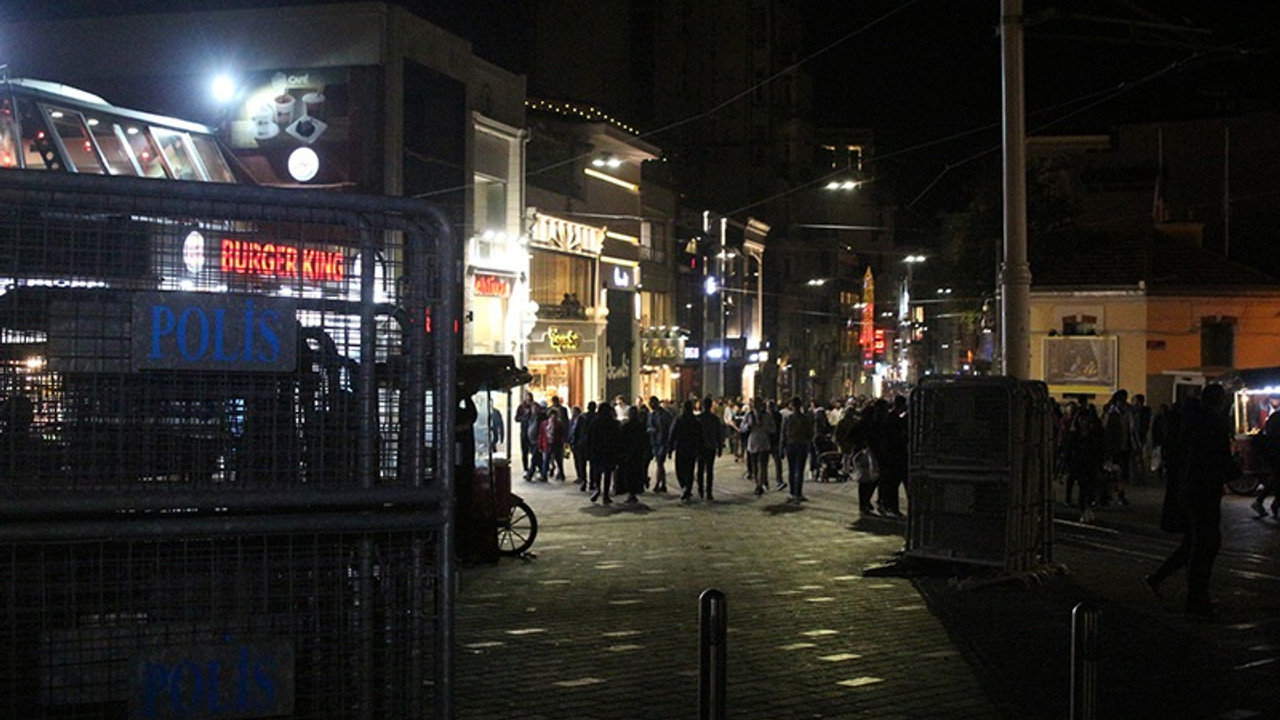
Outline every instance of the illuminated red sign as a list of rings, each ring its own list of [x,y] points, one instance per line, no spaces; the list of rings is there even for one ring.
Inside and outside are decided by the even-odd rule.
[[[511,292],[511,284],[510,280],[498,276],[482,274],[478,274],[474,276],[473,286],[476,294],[482,296],[498,297],[505,298],[510,296]]]
[[[346,259],[342,252],[296,247],[291,245],[222,239],[220,251],[220,266],[223,273],[245,275],[267,278],[299,278],[311,282],[341,282],[345,276]]]
[[[885,331],[882,329],[876,329],[874,332],[874,342],[873,346],[875,356],[884,356],[886,344],[885,341]]]

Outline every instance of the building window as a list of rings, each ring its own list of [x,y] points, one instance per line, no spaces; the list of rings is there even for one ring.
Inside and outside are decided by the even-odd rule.
[[[593,307],[595,303],[593,272],[594,262],[592,258],[538,250],[533,252],[530,262],[530,291],[532,299],[540,305],[540,316],[553,316],[561,306],[565,295],[575,296],[583,308]]]
[[[1237,319],[1233,317],[1213,316],[1201,318],[1201,366],[1215,366],[1230,367],[1234,366],[1234,338]]]
[[[1090,315],[1075,315],[1062,318],[1062,334],[1069,336],[1094,336],[1098,335],[1097,326],[1097,317]]]

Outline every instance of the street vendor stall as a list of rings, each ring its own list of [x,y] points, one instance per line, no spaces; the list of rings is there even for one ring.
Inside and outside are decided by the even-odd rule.
[[[1267,367],[1231,371],[1215,380],[1233,393],[1233,416],[1235,432],[1232,446],[1233,454],[1241,465],[1242,477],[1231,485],[1231,490],[1240,494],[1252,494],[1269,469],[1258,452],[1256,440],[1271,413],[1280,412],[1280,367]]]

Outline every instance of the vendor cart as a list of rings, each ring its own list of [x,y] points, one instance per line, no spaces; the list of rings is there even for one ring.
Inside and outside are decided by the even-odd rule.
[[[503,355],[465,355],[459,359],[458,380],[462,406],[459,410],[460,451],[457,496],[457,510],[460,556],[464,562],[494,562],[501,556],[519,556],[527,552],[536,539],[538,527],[535,512],[521,497],[512,493],[510,461],[506,448],[506,420],[510,406],[509,391],[532,379],[525,369],[516,366],[512,357]]]
[[[1240,477],[1228,485],[1232,492],[1244,495],[1252,495],[1270,470],[1258,449],[1258,439],[1269,415],[1280,410],[1280,367],[1266,367],[1231,371],[1215,380],[1233,394],[1233,416],[1235,432],[1232,443],[1232,452],[1242,470]]]

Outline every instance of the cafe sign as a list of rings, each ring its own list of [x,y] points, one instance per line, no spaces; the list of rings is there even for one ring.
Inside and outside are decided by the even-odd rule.
[[[581,334],[571,329],[561,331],[557,326],[548,328],[546,336],[548,345],[554,350],[558,352],[575,351],[579,349],[582,342]]]

